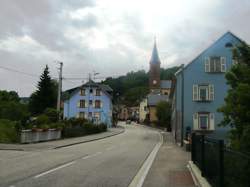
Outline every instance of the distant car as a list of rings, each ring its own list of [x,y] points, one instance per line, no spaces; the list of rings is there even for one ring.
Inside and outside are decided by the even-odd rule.
[[[126,120],[126,124],[131,124],[131,120]]]

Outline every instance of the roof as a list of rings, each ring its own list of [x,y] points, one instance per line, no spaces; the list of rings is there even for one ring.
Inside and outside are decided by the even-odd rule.
[[[174,74],[177,75],[184,70],[198,58],[211,47],[214,45],[227,35],[229,34],[238,40],[243,43],[244,41],[231,32],[229,31],[228,31],[219,38],[208,47],[200,53],[199,52],[199,56],[198,54],[196,58],[195,58],[185,66],[183,67],[185,68],[181,68]]]
[[[170,90],[171,86],[171,82],[173,81],[169,80],[161,80],[161,82],[159,83],[161,83],[160,87],[164,89],[168,89],[169,88]]]
[[[156,41],[155,41],[153,49],[152,54],[150,61],[151,64],[156,64],[160,63],[160,59],[158,53],[157,46],[156,45]]]
[[[164,101],[168,101],[168,96],[159,94],[149,94],[148,97],[148,106],[156,106],[159,102]]]
[[[91,87],[95,87],[99,88],[110,95],[111,92],[113,92],[112,88],[108,85],[97,83],[92,80],[91,80],[86,83],[80,86],[72,88],[63,92],[63,100],[67,100],[73,93],[81,88]]]

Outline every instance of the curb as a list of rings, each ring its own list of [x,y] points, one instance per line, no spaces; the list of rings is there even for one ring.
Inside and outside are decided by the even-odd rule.
[[[205,178],[201,176],[201,172],[197,166],[192,162],[194,161],[189,161],[188,165],[187,166],[190,172],[196,186],[201,187],[211,187],[211,186]]]
[[[89,142],[103,139],[117,135],[121,134],[125,132],[125,128],[123,127],[119,127],[124,129],[120,132],[113,134],[103,137],[93,139],[89,140],[81,141],[82,142],[77,142],[65,145],[55,147],[52,149],[58,149],[71,146],[75,145]]]

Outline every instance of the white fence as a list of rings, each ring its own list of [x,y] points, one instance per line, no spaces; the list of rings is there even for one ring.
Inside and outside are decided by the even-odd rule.
[[[49,129],[45,131],[40,130],[42,131],[22,130],[21,133],[21,143],[33,143],[37,142],[53,140],[60,139],[61,137],[61,130],[53,129]]]

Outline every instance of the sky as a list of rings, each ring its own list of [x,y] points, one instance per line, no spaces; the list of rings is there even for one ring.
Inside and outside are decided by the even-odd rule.
[[[75,1],[63,0],[2,0],[0,8],[0,90],[16,90],[20,96],[28,96],[35,91],[39,77],[47,64],[53,78],[58,77],[58,61],[63,61],[63,90],[82,84],[87,78],[89,73],[99,72],[98,78],[123,75],[129,72],[143,69],[147,71],[155,37],[161,61],[161,66],[165,68],[188,63],[202,51],[229,30],[250,44],[250,36],[248,20],[250,16],[250,0],[244,0],[125,0],[79,0]],[[66,78],[83,78],[77,80]]]

